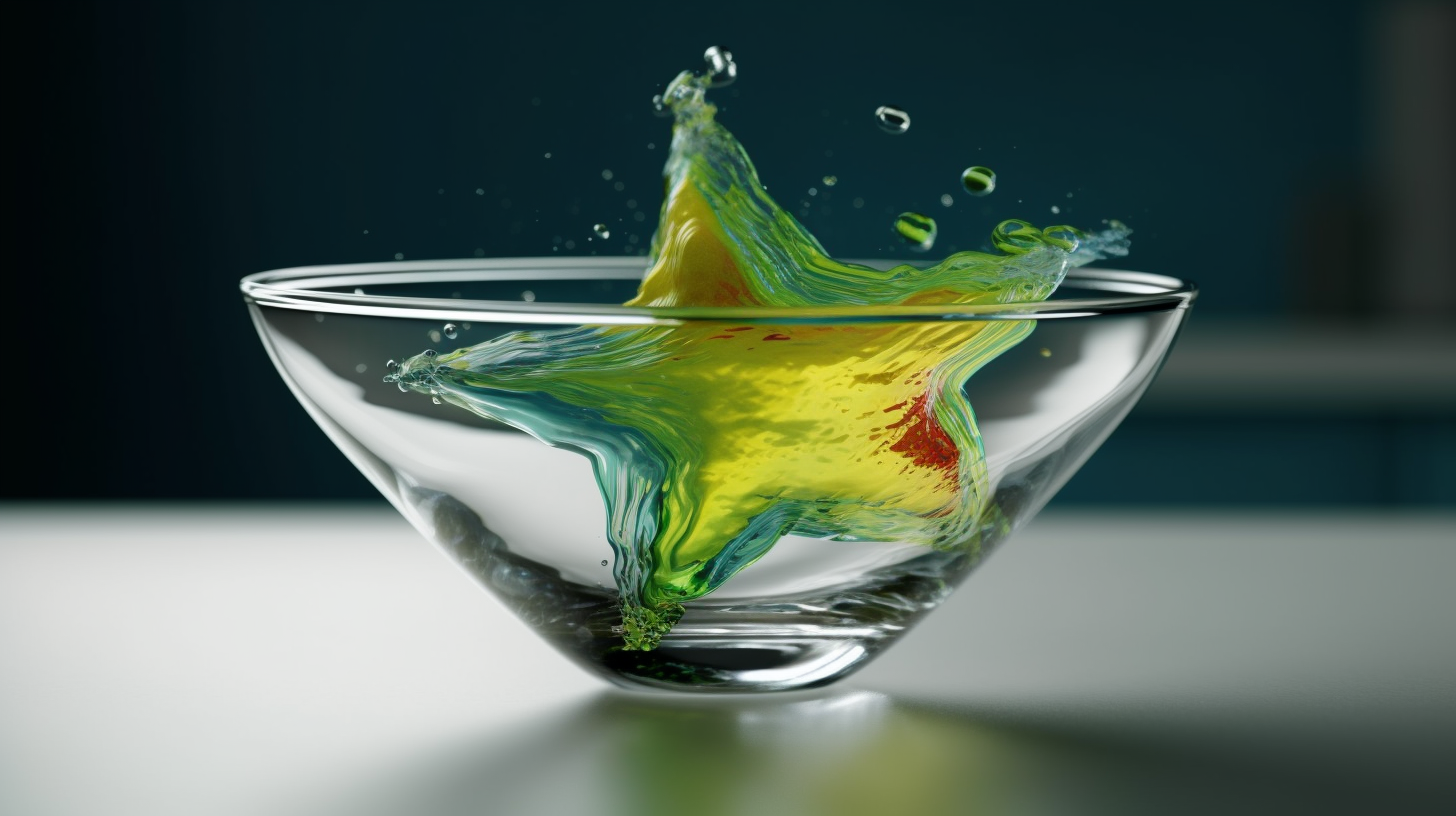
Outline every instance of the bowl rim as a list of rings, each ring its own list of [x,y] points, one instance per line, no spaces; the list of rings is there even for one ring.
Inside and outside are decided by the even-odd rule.
[[[534,257],[380,262],[283,268],[247,275],[239,286],[248,303],[269,307],[351,315],[440,320],[491,321],[536,324],[598,324],[677,325],[693,321],[788,322],[818,323],[949,320],[1056,319],[1189,308],[1199,289],[1191,281],[1150,273],[1082,266],[1068,271],[1065,282],[1087,290],[1113,293],[1105,296],[997,304],[862,305],[807,307],[635,307],[607,304],[429,298],[320,290],[325,287],[343,288],[423,280],[438,282],[480,280],[485,272],[511,281],[507,273],[520,273],[520,281],[623,279],[623,272],[645,273],[647,260],[640,256],[620,257]],[[860,263],[881,268],[904,261],[856,260]]]

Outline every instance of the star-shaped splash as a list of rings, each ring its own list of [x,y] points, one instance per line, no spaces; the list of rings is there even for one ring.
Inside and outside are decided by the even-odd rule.
[[[997,229],[996,244],[1011,254],[960,253],[927,270],[904,266],[886,271],[834,262],[808,233],[769,199],[740,145],[713,118],[703,79],[684,73],[665,94],[676,115],[673,147],[667,167],[668,193],[647,274],[632,305],[660,309],[747,307],[739,314],[650,326],[597,326],[514,333],[443,356],[422,355],[409,360],[390,378],[443,401],[525,430],[546,443],[589,456],[607,508],[609,538],[616,552],[615,578],[622,596],[625,648],[652,649],[682,613],[682,604],[716,589],[789,533],[816,537],[917,543],[945,549],[973,545],[989,514],[984,451],[964,385],[969,376],[1031,332],[1031,321],[910,318],[886,321],[874,306],[1036,301],[1048,297],[1071,264],[1095,257],[1126,237],[1105,234],[1096,249],[1066,227],[1038,231],[1018,221]],[[802,322],[762,315],[763,308],[843,306],[831,318]]]

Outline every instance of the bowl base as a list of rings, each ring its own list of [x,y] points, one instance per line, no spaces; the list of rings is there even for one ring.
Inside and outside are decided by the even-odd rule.
[[[783,691],[811,688],[832,683],[858,668],[883,645],[876,639],[833,637],[722,635],[672,634],[652,651],[613,650],[588,666],[621,688],[710,693]]]

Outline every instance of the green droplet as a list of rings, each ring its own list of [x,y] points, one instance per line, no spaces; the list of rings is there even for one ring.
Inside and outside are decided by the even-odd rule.
[[[1022,254],[1042,245],[1042,233],[1027,222],[1017,219],[1010,219],[999,223],[992,233],[992,242],[999,249],[1008,254]]]
[[[996,183],[996,174],[988,168],[981,166],[973,166],[965,169],[962,174],[961,179],[963,186],[969,194],[980,196],[987,195],[995,189]]]
[[[899,215],[895,220],[893,229],[896,234],[919,251],[927,251],[932,248],[937,235],[937,225],[933,218],[917,213],[911,212],[906,212]]]
[[[1073,252],[1080,246],[1085,234],[1073,227],[1062,225],[1046,227],[1042,232],[1042,240],[1051,245],[1056,246],[1068,252]]]

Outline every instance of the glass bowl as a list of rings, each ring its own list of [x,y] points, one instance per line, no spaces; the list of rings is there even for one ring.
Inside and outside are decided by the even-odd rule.
[[[279,270],[246,277],[241,287],[263,344],[290,389],[327,435],[420,532],[541,636],[582,666],[623,687],[739,692],[785,690],[828,684],[864,665],[933,609],[1003,540],[1036,513],[1114,429],[1147,388],[1167,354],[1196,294],[1192,284],[1153,274],[1095,269],[1073,270],[1052,300],[1023,304],[796,309],[644,309],[619,306],[634,295],[646,265],[641,258],[548,258],[386,263]],[[986,362],[965,382],[966,420],[980,432],[974,501],[958,526],[937,538],[858,535],[802,522],[759,543],[714,590],[674,607],[682,614],[659,641],[632,646],[623,591],[639,567],[610,532],[622,522],[607,511],[613,486],[585,447],[525,432],[507,399],[466,402],[455,383],[419,375],[426,348],[443,358],[511,333],[648,332],[657,344],[716,331],[728,326],[748,343],[819,333],[896,332],[924,339],[924,355],[941,358],[989,331],[1022,338]],[[856,467],[842,458],[861,426],[805,419],[808,401],[837,399],[832,377],[780,405],[736,406],[744,446],[783,450],[781,468],[770,460],[764,484],[727,486],[776,500],[797,495],[809,502],[847,499],[827,486]],[[791,343],[782,343],[761,373],[766,377],[807,377]],[[644,379],[611,396],[650,418],[657,397]],[[529,379],[535,373],[527,356],[511,364],[513,374]],[[870,512],[880,505],[876,497],[850,497]],[[805,454],[822,460],[805,469]]]

